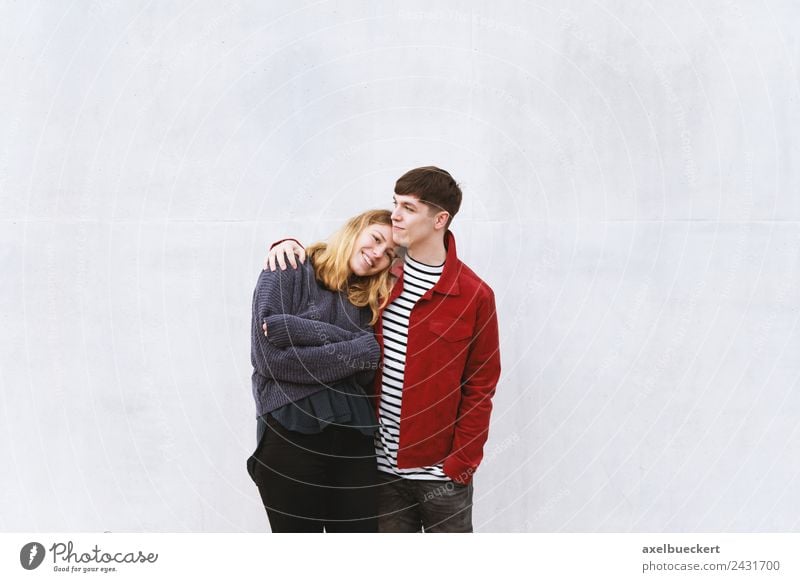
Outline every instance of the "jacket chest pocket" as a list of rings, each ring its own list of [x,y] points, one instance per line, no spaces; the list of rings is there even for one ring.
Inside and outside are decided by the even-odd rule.
[[[468,323],[462,320],[454,320],[448,321],[434,320],[429,322],[429,331],[433,334],[434,338],[442,340],[448,343],[454,343],[465,342],[471,338],[473,331],[472,326]]]
[[[469,323],[462,320],[439,320],[429,322],[429,329],[431,341],[426,355],[431,369],[431,376],[437,387],[436,398],[443,406],[445,401],[457,402],[461,382],[473,332],[473,328]]]

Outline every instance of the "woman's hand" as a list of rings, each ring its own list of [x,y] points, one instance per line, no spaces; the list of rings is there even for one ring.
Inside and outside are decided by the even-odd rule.
[[[277,263],[281,271],[286,270],[287,262],[296,270],[298,266],[295,255],[299,258],[300,263],[304,263],[306,256],[305,249],[294,240],[286,240],[274,246],[269,252],[264,263],[264,270],[275,271]]]
[[[267,324],[268,323],[264,322],[262,324],[262,328],[265,337],[268,337],[267,328]]]

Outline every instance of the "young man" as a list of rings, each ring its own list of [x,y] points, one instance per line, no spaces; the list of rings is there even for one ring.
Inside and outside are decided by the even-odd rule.
[[[482,458],[488,432],[492,399],[500,373],[499,341],[494,296],[490,287],[458,259],[454,235],[447,229],[461,205],[462,191],[447,171],[431,166],[409,170],[396,183],[392,217],[394,242],[406,249],[405,262],[395,268],[398,278],[375,331],[382,349],[383,365],[376,377],[380,425],[376,440],[376,454],[382,484],[379,491],[379,531],[386,532],[472,532],[472,478]],[[274,270],[276,260],[285,269],[284,252],[293,265],[296,250],[302,260],[305,256],[291,241],[274,248],[268,261]]]

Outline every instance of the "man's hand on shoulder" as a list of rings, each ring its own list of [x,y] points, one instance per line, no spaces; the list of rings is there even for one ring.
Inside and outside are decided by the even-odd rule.
[[[263,269],[265,270],[274,271],[278,268],[283,271],[287,269],[287,262],[294,269],[298,268],[297,258],[300,263],[304,263],[306,258],[305,248],[293,239],[288,239],[273,245],[265,259]]]

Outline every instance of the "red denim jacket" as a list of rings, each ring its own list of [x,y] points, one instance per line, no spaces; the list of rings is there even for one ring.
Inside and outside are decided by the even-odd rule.
[[[445,238],[446,260],[443,272],[438,282],[420,298],[410,313],[397,460],[398,468],[410,468],[444,463],[444,473],[458,483],[469,483],[483,456],[483,448],[487,439],[493,397],[500,374],[499,338],[494,295],[490,287],[457,257],[454,236],[448,231]],[[394,272],[399,277],[391,293],[390,303],[403,291],[402,264]],[[382,320],[374,326],[379,343],[383,351]],[[376,395],[381,393],[381,373],[375,379]]]

